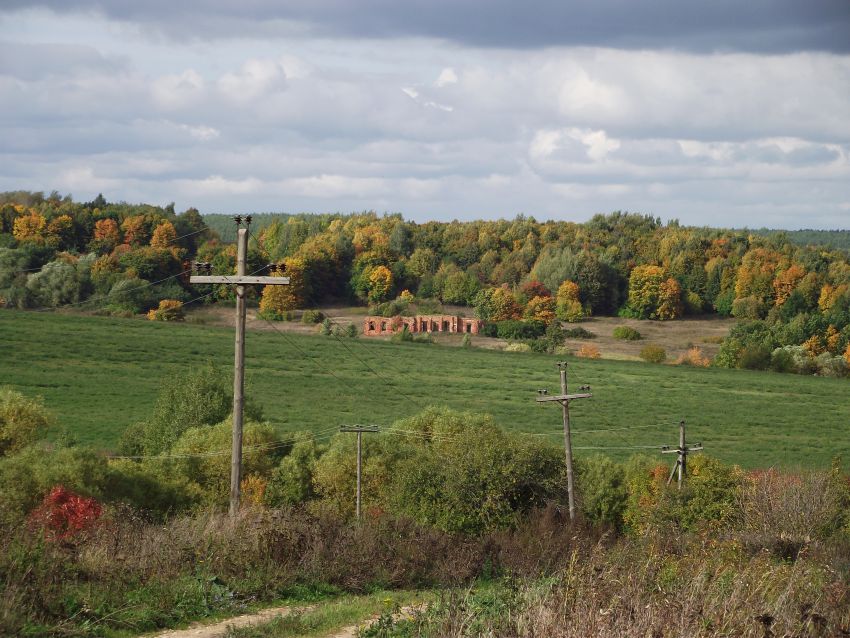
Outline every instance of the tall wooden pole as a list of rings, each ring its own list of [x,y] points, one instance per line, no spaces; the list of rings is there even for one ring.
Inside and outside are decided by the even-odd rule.
[[[679,456],[677,484],[678,482],[678,489],[682,489],[684,479],[686,472],[686,466],[687,452],[685,434],[685,421],[681,420],[679,426],[679,447],[680,451]]]
[[[340,427],[340,432],[354,432],[357,434],[356,447],[356,519],[361,519],[362,503],[362,434],[365,432],[379,432],[378,425],[370,425],[366,426],[360,425],[346,426],[344,425]]]
[[[361,484],[362,462],[362,430],[357,430],[357,465],[356,488],[356,517],[359,521],[361,517]]]
[[[567,362],[563,361],[557,364],[560,374],[561,395],[549,396],[548,390],[538,390],[537,402],[559,402],[562,406],[565,454],[567,472],[568,504],[570,520],[574,521],[576,517],[575,487],[571,438],[569,404],[573,400],[592,397],[589,386],[580,386],[581,393],[568,395],[567,378]]]
[[[243,218],[240,214],[234,217],[237,226],[237,275],[211,275],[211,263],[195,262],[194,269],[207,274],[190,275],[189,283],[205,285],[214,284],[234,285],[236,290],[236,321],[234,365],[232,449],[231,462],[231,482],[229,511],[232,517],[238,513],[240,502],[240,488],[241,480],[244,396],[245,335],[246,313],[246,285],[289,285],[290,277],[252,276],[246,275],[247,248],[248,242],[248,227],[251,221],[251,216],[245,216],[245,228],[241,227]],[[269,268],[279,270],[275,264],[269,264]]]
[[[236,320],[233,400],[233,418],[231,472],[230,501],[229,511],[232,517],[238,512],[240,503],[240,492],[242,468],[242,456],[244,389],[245,335],[246,312],[245,285],[236,285]],[[237,231],[237,277],[244,277],[246,273],[246,265],[248,234],[247,228],[240,227]]]
[[[567,474],[568,492],[568,504],[570,521],[575,520],[576,511],[575,498],[573,460],[572,456],[570,423],[569,404],[567,399],[562,402],[563,417],[564,439]],[[561,394],[565,396],[568,395],[567,380],[567,365],[565,361],[563,365],[559,365],[560,376]]]

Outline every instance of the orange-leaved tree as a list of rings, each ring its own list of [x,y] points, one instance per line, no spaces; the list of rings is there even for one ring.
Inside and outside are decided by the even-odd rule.
[[[92,243],[92,248],[97,251],[109,252],[117,246],[121,241],[120,231],[117,223],[114,219],[108,218],[95,221],[94,235],[94,239]]]
[[[551,324],[555,319],[555,310],[556,306],[555,301],[551,296],[535,296],[527,303],[523,316],[524,319],[541,321],[547,325]]]

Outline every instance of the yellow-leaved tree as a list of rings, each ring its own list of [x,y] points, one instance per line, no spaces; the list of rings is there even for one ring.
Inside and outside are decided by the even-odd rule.
[[[393,283],[393,276],[391,271],[386,266],[380,265],[371,270],[369,277],[369,287],[368,298],[370,302],[377,303],[387,299],[392,289]]]
[[[40,244],[44,244],[45,240],[45,234],[47,222],[44,216],[35,211],[29,213],[15,218],[13,225],[13,234],[16,240],[21,243],[30,242]]]
[[[166,220],[157,226],[154,230],[150,245],[157,248],[170,248],[177,236],[176,231],[172,223]]]
[[[259,306],[260,315],[265,319],[284,320],[286,312],[304,307],[305,302],[306,280],[306,265],[304,259],[297,257],[289,257],[284,260],[285,269],[283,273],[277,273],[272,276],[287,276],[291,279],[289,285],[268,285],[263,288],[262,295]]]
[[[580,290],[577,284],[570,280],[566,280],[559,286],[556,297],[556,315],[559,319],[570,322],[575,322],[581,320],[585,315],[579,296]]]

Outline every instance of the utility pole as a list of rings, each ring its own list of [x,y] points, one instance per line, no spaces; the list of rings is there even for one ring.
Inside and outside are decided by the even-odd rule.
[[[698,442],[695,446],[689,447],[686,444],[685,429],[685,420],[679,422],[679,447],[672,449],[665,445],[661,450],[661,454],[674,453],[678,455],[666,484],[669,485],[672,481],[673,477],[678,471],[678,475],[677,479],[678,487],[681,491],[686,474],[687,460],[688,453],[703,450],[702,444]]]
[[[195,267],[200,272],[206,272],[206,275],[192,275],[189,280],[191,284],[221,284],[236,285],[236,320],[233,397],[233,421],[231,467],[231,482],[229,511],[231,516],[235,516],[239,509],[242,466],[242,442],[244,399],[244,363],[245,357],[246,285],[287,285],[291,280],[287,277],[253,276],[246,275],[246,270],[248,239],[248,227],[251,222],[251,216],[244,217],[246,227],[242,228],[243,216],[235,216],[234,220],[237,226],[237,276],[211,276],[211,264],[196,262]]]
[[[569,403],[573,400],[592,397],[589,385],[581,386],[579,394],[568,394],[567,377],[567,362],[563,361],[556,364],[560,373],[561,395],[548,396],[548,390],[538,390],[537,402],[545,402],[556,401],[562,405],[563,417],[564,439],[568,488],[569,520],[574,521],[576,517],[575,493],[573,463],[571,441]]]
[[[340,427],[340,432],[354,432],[357,434],[356,453],[357,458],[356,465],[356,517],[359,521],[361,517],[361,487],[362,465],[362,434],[365,432],[378,432],[380,428],[376,425],[371,425],[367,426],[359,425],[346,426],[344,425]]]

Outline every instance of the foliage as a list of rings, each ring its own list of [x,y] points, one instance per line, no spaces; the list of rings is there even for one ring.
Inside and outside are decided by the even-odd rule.
[[[581,320],[585,315],[584,309],[581,304],[578,285],[571,281],[565,280],[560,285],[557,290],[557,298],[556,314],[559,319],[566,321],[573,322]]]
[[[156,321],[185,321],[185,314],[183,310],[183,303],[178,300],[165,299],[160,301],[157,309],[149,311],[147,316],[149,320]]]
[[[513,294],[506,286],[496,288],[484,289],[475,296],[473,303],[477,317],[485,321],[496,322],[519,319],[521,315],[521,309]]]
[[[596,334],[591,332],[580,326],[567,329],[563,332],[565,338],[580,339],[589,339],[596,338]]]
[[[64,260],[57,260],[47,264],[38,272],[32,274],[28,277],[26,286],[35,305],[55,307],[79,302],[89,291],[90,282],[88,267],[91,261],[85,260],[80,260],[75,263]]]
[[[698,346],[693,346],[684,354],[677,358],[676,363],[678,365],[687,365],[697,367],[708,367],[712,362],[706,357]]]
[[[591,344],[582,344],[578,351],[576,351],[576,356],[581,358],[596,359],[601,358],[601,354],[598,348]]]
[[[9,387],[0,387],[0,458],[17,452],[45,436],[47,430],[53,422],[53,418],[45,408],[40,398],[31,399]]]
[[[523,314],[523,319],[534,321],[539,321],[547,325],[551,324],[555,319],[555,300],[550,296],[543,297],[541,296],[536,296],[530,299]]]
[[[232,433],[232,423],[230,419],[211,426],[203,425],[186,429],[168,451],[176,457],[170,463],[171,473],[187,481],[190,487],[198,493],[202,504],[222,507],[228,502],[230,490],[230,476]],[[276,440],[275,432],[270,425],[246,420],[243,426],[243,476],[268,475],[275,464],[276,458],[269,450]]]
[[[660,346],[652,344],[648,344],[641,349],[639,356],[645,361],[652,363],[663,363],[666,359],[666,350]]]
[[[629,326],[616,326],[613,331],[613,337],[617,339],[632,341],[639,340],[642,338],[639,331]]]
[[[212,425],[222,422],[230,413],[232,405],[232,382],[223,370],[207,365],[177,376],[170,376],[163,379],[153,413],[136,431],[132,431],[124,440],[122,451],[130,455],[142,453],[151,456],[160,454],[170,449],[181,435],[188,429]],[[247,419],[261,421],[261,412],[248,400],[245,407]]]
[[[307,324],[317,324],[321,322],[326,318],[323,312],[319,310],[305,310],[302,315],[301,322]]]
[[[313,436],[309,434],[297,434],[294,439],[294,443],[290,451],[280,462],[277,468],[272,472],[264,498],[264,502],[269,506],[278,507],[284,505],[297,505],[311,500],[315,497],[314,476],[316,465],[321,451]]]
[[[28,518],[30,525],[42,530],[48,540],[59,540],[66,541],[82,533],[92,530],[100,518],[103,512],[103,507],[96,499],[83,497],[60,485],[56,485],[45,497],[40,506],[31,512]]]
[[[368,279],[369,283],[368,296],[369,301],[373,303],[384,301],[390,295],[393,285],[393,276],[391,271],[386,266],[380,265],[370,271]]]
[[[287,276],[291,279],[289,285],[268,285],[263,287],[259,308],[260,315],[265,318],[273,320],[282,320],[286,312],[297,309],[303,306],[306,300],[307,289],[306,274],[306,263],[301,259],[292,257],[284,260],[285,268],[284,273],[273,273],[272,276]]]

